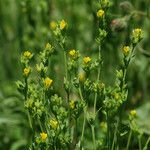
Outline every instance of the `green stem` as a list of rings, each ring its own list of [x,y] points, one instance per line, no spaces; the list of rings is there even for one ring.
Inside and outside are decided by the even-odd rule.
[[[40,127],[41,131],[43,131],[43,128],[39,117],[38,116],[37,120]]]
[[[31,129],[33,130],[32,123],[29,110],[27,112],[29,123]]]
[[[28,81],[26,76],[25,78],[25,101],[27,101],[28,87]],[[30,128],[33,130],[31,117],[30,114],[29,110],[27,110],[27,114],[29,122]]]
[[[145,146],[144,146],[143,150],[147,150],[148,145],[150,141],[150,136],[146,142]]]
[[[129,148],[130,143],[132,134],[132,130],[130,130],[127,143],[126,150],[130,149]]]
[[[96,117],[96,109],[97,99],[98,95],[96,90],[94,100],[94,114]],[[99,47],[98,60],[100,64],[101,56],[101,46],[99,44]],[[99,63],[98,73],[97,77],[97,81],[99,84],[100,76],[100,68],[101,70],[100,66],[101,67]]]
[[[109,113],[107,109],[107,149],[110,150],[110,126],[109,117]]]
[[[81,144],[83,142],[84,134],[86,121],[86,117],[85,110],[84,111],[84,117],[82,129],[81,140]]]
[[[65,49],[64,52],[64,61],[65,69],[65,73],[66,81],[68,79],[67,66],[67,55]]]
[[[142,143],[141,145],[142,134],[140,134],[139,139],[139,150],[142,150]]]
[[[94,125],[91,125],[92,133],[93,144],[94,150],[96,150],[96,146],[95,137],[95,132]]]
[[[114,148],[115,143],[117,139],[117,133],[119,121],[119,117],[118,117],[116,126],[114,134],[112,147],[111,150],[115,149]]]

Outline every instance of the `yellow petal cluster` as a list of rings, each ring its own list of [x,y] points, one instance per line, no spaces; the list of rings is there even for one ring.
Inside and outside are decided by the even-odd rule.
[[[50,26],[51,30],[55,30],[57,26],[57,23],[55,21],[51,21],[50,24]]]
[[[24,68],[23,73],[23,75],[27,77],[28,76],[30,72],[30,68]]]
[[[66,29],[67,23],[64,21],[66,20],[62,20],[60,23],[60,28],[62,31],[65,27]]]
[[[128,55],[130,51],[130,47],[128,46],[124,46],[122,50],[123,50],[123,54],[127,56]]]
[[[136,117],[137,113],[136,110],[132,110],[131,109],[130,114],[132,117]]]
[[[40,132],[41,139],[42,141],[46,141],[47,137],[47,133],[43,132],[41,134]]]
[[[75,101],[73,100],[71,100],[69,104],[70,108],[73,109],[75,108]]]
[[[84,57],[83,60],[84,63],[86,64],[90,62],[91,60],[91,58],[89,57]]]
[[[76,51],[74,49],[69,51],[69,55],[73,57],[76,55]]]
[[[98,9],[97,16],[97,17],[102,18],[103,17],[105,13],[104,10],[100,9],[99,11]]]
[[[57,129],[58,125],[58,121],[54,119],[51,119],[49,123],[50,125],[53,129]]]
[[[27,51],[25,51],[23,55],[24,57],[29,58],[32,56],[31,52]]]
[[[45,47],[46,49],[50,49],[52,47],[51,44],[47,43]]]
[[[44,80],[45,87],[48,88],[52,85],[53,81],[53,80],[48,77],[47,76]]]
[[[133,34],[135,37],[139,37],[141,35],[142,31],[140,28],[137,28],[133,30]]]

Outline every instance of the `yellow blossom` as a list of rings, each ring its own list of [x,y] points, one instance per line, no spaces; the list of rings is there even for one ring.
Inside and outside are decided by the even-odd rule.
[[[58,125],[58,121],[54,119],[51,119],[49,123],[50,125],[53,129],[57,129]]]
[[[47,135],[45,132],[41,132],[43,133],[40,133],[41,139],[43,142],[46,141]]]
[[[140,28],[137,28],[133,30],[133,35],[137,37],[141,35],[142,31]]]
[[[101,122],[100,125],[100,127],[106,129],[107,127],[107,123],[105,122]]]
[[[60,29],[63,30],[67,25],[68,24],[64,21],[66,20],[62,20],[60,23]]]
[[[89,57],[84,57],[83,60],[84,63],[86,64],[90,62],[91,60],[91,58]]]
[[[115,100],[119,100],[120,96],[118,93],[114,93],[114,96]]]
[[[23,55],[25,56],[23,57],[30,58],[31,58],[32,55],[31,52],[27,51],[25,51]]]
[[[70,108],[73,109],[75,108],[75,101],[73,100],[71,100],[69,104]]]
[[[57,23],[55,21],[51,21],[50,24],[50,28],[53,30],[55,30],[57,26]]]
[[[86,73],[82,72],[80,73],[79,74],[79,81],[82,82],[85,80],[85,74]]]
[[[50,49],[52,47],[51,44],[47,43],[45,47],[46,49]]]
[[[130,51],[130,47],[128,46],[124,46],[123,49],[123,54],[127,56],[128,55]]]
[[[132,117],[136,117],[137,113],[136,110],[132,110],[131,109],[130,114]]]
[[[97,16],[98,17],[103,17],[105,12],[103,11],[105,10],[100,9],[99,11],[98,9]]]
[[[23,73],[24,76],[28,76],[30,72],[30,68],[24,68]]]
[[[45,87],[48,88],[52,85],[53,80],[48,77],[47,76],[44,80]]]
[[[76,55],[76,51],[74,49],[69,51],[69,55],[73,57],[74,56]]]

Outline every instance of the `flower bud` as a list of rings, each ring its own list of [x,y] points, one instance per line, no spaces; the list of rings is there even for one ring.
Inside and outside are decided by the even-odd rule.
[[[119,4],[121,5],[119,5],[122,10],[126,12],[130,12],[133,8],[132,4],[128,1],[124,1]]]
[[[127,28],[127,22],[125,18],[117,18],[113,20],[112,19],[111,26],[112,30],[115,31],[120,31],[126,28]]]

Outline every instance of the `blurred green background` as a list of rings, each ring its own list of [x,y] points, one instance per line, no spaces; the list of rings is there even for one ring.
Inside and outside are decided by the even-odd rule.
[[[15,83],[18,80],[22,78],[21,72],[20,55],[24,50],[29,50],[36,54],[43,49],[44,46],[47,42],[54,43],[57,50],[56,57],[52,60],[54,63],[53,69],[57,68],[58,63],[61,64],[59,57],[59,53],[60,49],[55,42],[51,33],[49,25],[51,21],[58,21],[64,18],[68,23],[68,48],[70,49],[74,48],[80,51],[84,55],[88,55],[96,58],[97,50],[95,39],[98,26],[96,16],[96,12],[98,8],[96,4],[96,0],[0,0],[0,149],[8,150],[27,149],[26,146],[29,142],[30,132],[26,114],[24,108],[24,104],[23,99],[17,91]],[[114,78],[115,70],[119,68],[119,64],[122,56],[120,50],[123,44],[129,43],[129,35],[133,28],[141,27],[144,32],[144,38],[136,50],[136,56],[130,66],[128,73],[128,80],[129,92],[128,105],[126,105],[127,110],[131,108],[139,108],[139,123],[146,134],[150,134],[150,121],[149,117],[150,113],[150,46],[149,42],[150,40],[150,0],[130,0],[125,2],[120,0],[113,0],[112,5],[108,13],[108,18],[107,18],[109,33],[106,44],[102,49],[102,53],[104,60],[102,75],[102,78],[107,85],[112,85],[114,82]],[[120,19],[119,25],[114,24],[113,19]],[[134,15],[130,19],[131,11]]]

